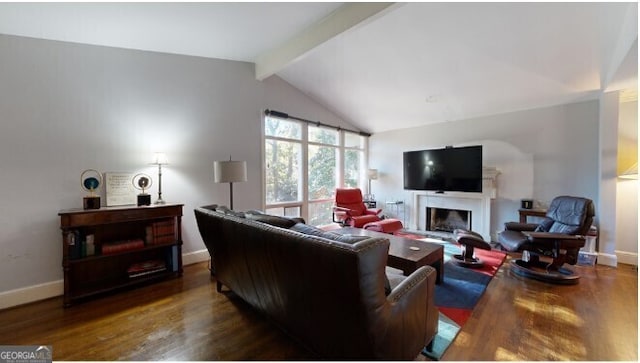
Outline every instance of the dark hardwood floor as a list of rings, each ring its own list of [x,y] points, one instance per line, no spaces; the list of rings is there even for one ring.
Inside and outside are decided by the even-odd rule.
[[[0,311],[0,345],[53,345],[53,360],[171,360],[175,361],[210,360],[317,360],[235,296],[216,293],[215,281],[210,279],[206,262],[185,267],[184,277],[96,298],[64,310],[61,297]],[[624,264],[614,268],[604,267],[575,267],[583,276],[579,284],[572,286],[556,286],[512,276],[506,262],[488,287],[469,320],[442,359],[463,361],[472,360],[638,360],[638,269]]]

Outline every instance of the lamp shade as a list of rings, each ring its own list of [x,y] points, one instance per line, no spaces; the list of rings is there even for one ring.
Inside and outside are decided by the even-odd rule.
[[[632,166],[622,173],[619,177],[625,179],[638,179],[638,164],[637,162],[632,165]]]
[[[369,180],[377,180],[378,178],[378,170],[376,169],[368,169],[367,174]]]
[[[167,157],[165,153],[159,152],[157,152],[153,154],[152,162],[149,164],[156,165],[165,165],[169,163]]]
[[[227,183],[242,182],[247,181],[247,170],[245,161],[214,161],[214,182],[219,183]]]

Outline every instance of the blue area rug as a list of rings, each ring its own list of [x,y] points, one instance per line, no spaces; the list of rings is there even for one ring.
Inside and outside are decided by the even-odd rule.
[[[463,309],[467,309],[471,310],[476,305],[486,288],[492,277],[484,274],[474,272],[468,268],[462,267],[452,262],[445,263],[445,278],[443,283],[436,286],[435,302],[436,306],[441,307]]]
[[[506,254],[498,251],[475,250],[476,256],[483,260],[485,264],[482,268],[476,269],[465,268],[451,261],[452,256],[461,252],[459,244],[442,241],[444,252],[444,279],[442,283],[435,286],[435,304],[440,312],[439,319],[438,331],[431,351],[424,349],[422,354],[434,360],[439,360],[453,341],[471,314],[473,309],[482,296],[487,286],[506,258]],[[421,239],[425,236],[402,233],[398,235],[408,238]]]
[[[439,360],[453,341],[459,332],[461,327],[445,315],[440,312],[439,319],[438,332],[433,342],[431,350],[423,349],[422,354],[434,360]]]

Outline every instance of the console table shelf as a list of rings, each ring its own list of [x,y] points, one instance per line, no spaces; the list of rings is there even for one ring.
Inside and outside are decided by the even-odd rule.
[[[62,264],[64,276],[64,306],[68,307],[78,300],[129,286],[168,278],[181,276],[183,271],[181,253],[182,242],[181,231],[182,204],[164,204],[139,207],[134,206],[108,207],[95,210],[87,210],[77,209],[60,211],[63,253]]]
[[[522,223],[527,223],[527,217],[537,217],[542,218],[546,216],[547,209],[519,209],[519,222]]]

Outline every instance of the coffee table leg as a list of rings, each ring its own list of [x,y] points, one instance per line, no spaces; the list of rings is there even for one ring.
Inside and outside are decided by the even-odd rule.
[[[436,282],[436,284],[440,284],[442,283],[444,279],[444,275],[443,260],[438,260],[438,261],[431,265],[431,266],[435,268],[437,273]]]
[[[436,269],[436,284],[440,284],[443,282],[444,276],[443,260],[439,260],[430,265],[430,266]],[[402,269],[404,276],[408,276],[416,270],[418,268],[411,268],[407,269]]]

